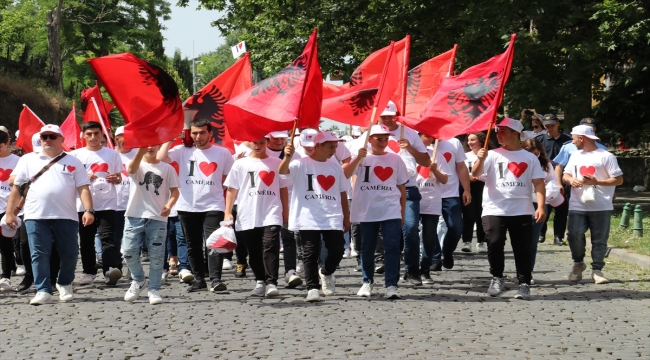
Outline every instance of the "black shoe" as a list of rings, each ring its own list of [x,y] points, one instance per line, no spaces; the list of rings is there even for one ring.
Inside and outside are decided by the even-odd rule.
[[[141,253],[141,262],[149,262],[150,260],[148,255],[148,251],[147,250],[143,250]]]
[[[23,279],[16,289],[17,292],[22,292],[29,289],[33,284],[33,275],[27,274],[26,273]]]
[[[404,275],[403,280],[407,281],[410,284],[414,286],[421,286],[422,284],[419,274],[411,272],[406,272]]]
[[[375,273],[379,274],[383,274],[385,270],[383,262],[380,262],[375,264]]]
[[[430,275],[429,271],[421,271],[420,277],[422,284],[426,285],[430,285],[434,284],[434,282]]]
[[[357,259],[357,264],[355,268],[354,269],[355,272],[360,272],[362,271],[361,260],[359,259]]]
[[[541,235],[539,237],[538,243],[544,243],[545,241],[545,237]]]
[[[442,262],[440,261],[433,261],[431,268],[431,271],[438,272],[442,270]]]
[[[246,276],[246,274],[247,264],[241,264],[237,263],[236,266],[234,273],[234,276],[238,278],[245,278]]]
[[[558,246],[562,246],[565,245],[563,241],[558,237],[554,237],[554,245]]]
[[[216,280],[212,280],[211,284],[210,291],[214,292],[225,291],[227,290],[227,286],[220,280],[214,279]]]
[[[199,291],[205,289],[207,289],[207,285],[204,280],[200,279],[195,279],[187,289],[187,292],[192,292]]]
[[[454,266],[454,262],[453,255],[449,254],[451,255],[445,256],[444,255],[442,262],[442,266],[447,269],[452,269]]]

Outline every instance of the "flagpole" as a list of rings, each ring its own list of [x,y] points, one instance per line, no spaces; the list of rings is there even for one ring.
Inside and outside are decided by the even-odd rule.
[[[405,43],[404,60],[404,65],[402,77],[401,102],[400,106],[403,116],[406,116],[406,98],[408,79],[408,72],[410,56],[410,35],[407,34]],[[400,140],[404,138],[404,124],[400,124]]]
[[[111,139],[109,135],[100,112],[99,108],[95,99],[94,96],[90,98],[98,115],[100,120],[99,122],[105,134],[106,134],[108,147],[111,149],[114,149],[114,147]]]
[[[488,128],[486,139],[483,148],[487,150],[490,137],[492,129],[496,123],[497,114],[498,106],[495,111],[493,120],[489,123]],[[509,51],[507,63],[511,65],[511,61],[513,53],[512,47],[513,47],[516,36],[516,34],[512,34],[508,50]],[[501,104],[503,99],[504,93],[505,83],[501,86],[497,95],[497,100],[499,105]],[[507,74],[504,72],[504,80]],[[508,73],[510,70],[510,66],[507,69]]]
[[[309,79],[309,75],[311,68],[312,63],[315,49],[317,48],[317,40],[318,28],[314,28],[312,35],[316,36],[315,42],[310,50],[309,62],[308,62],[305,75],[305,79],[302,85],[301,95],[298,106],[296,115],[295,115],[293,127],[289,138],[293,144],[293,139],[299,118],[301,114],[301,108],[305,93],[307,83]]]
[[[39,116],[34,113],[32,109],[30,108],[25,104],[22,105],[29,110],[33,115],[35,117],[43,124],[44,127],[45,125],[45,124]]]
[[[106,120],[109,124],[110,126],[109,114],[108,116],[108,111],[106,110],[105,103],[102,97],[102,105],[105,115],[106,113],[107,118]],[[96,79],[96,85],[98,89],[98,93],[100,94],[101,97],[101,89],[98,84],[98,82]],[[104,120],[100,115],[100,120],[101,118],[103,122]],[[107,134],[107,138],[109,138],[110,137],[108,133]]]

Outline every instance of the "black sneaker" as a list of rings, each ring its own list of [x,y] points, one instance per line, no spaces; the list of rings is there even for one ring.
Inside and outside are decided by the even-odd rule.
[[[28,290],[33,284],[33,275],[27,274],[26,273],[23,279],[16,289],[17,292],[22,292]]]
[[[421,271],[420,277],[422,284],[426,285],[430,285],[434,284],[434,282],[430,275],[429,271]]]
[[[238,278],[245,278],[246,276],[246,274],[247,264],[241,264],[237,263],[236,266],[234,273],[234,276]]]
[[[437,272],[440,272],[442,269],[442,262],[440,261],[434,261],[432,262],[431,271]]]
[[[453,255],[449,254],[451,255],[445,256],[444,255],[442,262],[442,266],[447,269],[452,269],[454,266],[454,260]]]
[[[561,239],[558,237],[554,237],[554,245],[558,246],[562,246],[565,245],[565,244],[562,239]]]
[[[187,292],[194,292],[202,290],[207,289],[207,285],[204,280],[200,279],[195,279],[187,289]]]
[[[357,264],[355,268],[354,269],[355,272],[360,272],[362,271],[361,260],[359,259],[357,259]]]
[[[227,286],[220,280],[216,279],[211,281],[210,291],[215,292],[225,291],[227,290]]]
[[[381,263],[376,263],[375,266],[375,273],[379,274],[383,274],[385,270],[383,262]]]
[[[538,241],[538,243],[544,243],[545,241],[545,236],[540,235]]]
[[[403,280],[407,281],[410,284],[414,286],[421,286],[422,284],[419,274],[418,274],[411,272],[406,272],[404,275]]]

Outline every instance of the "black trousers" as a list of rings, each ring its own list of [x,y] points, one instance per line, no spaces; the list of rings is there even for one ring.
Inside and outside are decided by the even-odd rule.
[[[23,264],[20,247],[20,231],[17,231],[12,240],[14,249],[14,258],[17,265],[23,265]]]
[[[555,211],[553,227],[554,225],[554,237],[557,237],[562,240],[564,238],[567,228],[570,195],[571,189],[570,185],[563,185],[564,193],[566,200],[563,204],[559,206],[554,208],[549,205],[546,206],[547,217],[542,228],[540,232],[540,236],[545,236],[547,229],[547,223],[550,217],[550,212]]]
[[[482,216],[482,224],[486,235],[486,239],[488,246],[488,258],[490,266],[490,272],[492,276],[502,278],[505,265],[505,259],[504,250],[506,239],[506,231],[509,234],[513,251],[518,280],[520,284],[524,283],[529,284],[531,279],[530,248],[530,235],[532,231],[532,221],[533,217],[530,215],[521,215],[519,216]]]
[[[281,232],[281,236],[283,245],[284,261],[284,272],[285,274],[291,270],[295,270],[297,263],[297,250],[299,249],[297,237],[295,232],[289,230],[285,227],[282,227]]]
[[[279,269],[279,252],[280,232],[281,226],[277,225],[272,226],[258,227],[252,229],[235,232],[238,243],[243,242],[246,246],[249,258],[249,264],[255,276],[255,281],[263,281],[267,284],[277,285]]]
[[[111,268],[122,269],[122,264],[120,251],[115,245],[114,233],[116,217],[116,210],[104,210],[100,211],[96,211],[94,215],[94,222],[88,226],[84,226],[82,220],[83,212],[78,213],[79,221],[80,255],[81,254],[83,273],[97,275],[96,262],[96,255],[94,246],[95,236],[98,232],[102,246],[102,254],[103,274]]]
[[[196,212],[192,212],[178,211],[180,222],[187,241],[188,251],[188,257],[194,278],[205,279],[204,248],[205,240],[216,230],[220,227],[220,222],[224,220],[224,212],[220,211]],[[215,253],[207,256],[208,264],[208,274],[211,280],[221,279],[222,273],[223,259],[227,254]]]
[[[327,256],[324,260],[324,266],[322,270],[323,275],[329,275],[333,274],[343,257],[345,241],[342,230],[299,230],[304,249],[303,252],[303,258],[305,269],[306,285],[308,290],[319,288],[319,283],[318,266],[321,249],[321,236],[327,250]]]
[[[484,186],[484,182],[480,181],[475,181],[470,183],[470,191],[472,199],[470,204],[462,207],[463,225],[462,242],[471,242],[473,237],[474,229],[474,224],[476,223],[477,242],[480,243],[485,242],[485,233],[481,224],[482,210],[482,197]]]
[[[5,236],[0,235],[0,260],[2,263],[2,274],[0,274],[0,277],[10,279],[12,271],[16,269],[14,253],[13,238],[3,237]],[[0,217],[4,216],[3,213]]]

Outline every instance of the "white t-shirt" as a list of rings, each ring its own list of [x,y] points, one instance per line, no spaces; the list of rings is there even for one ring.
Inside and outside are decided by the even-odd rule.
[[[180,185],[180,196],[176,206],[177,211],[197,212],[218,211],[225,211],[225,202],[222,184],[223,177],[228,174],[234,162],[231,154],[227,149],[214,145],[205,150],[179,145],[169,151],[168,154],[172,161],[178,163]]]
[[[350,209],[352,223],[371,222],[402,218],[400,201],[401,193],[396,185],[404,185],[410,180],[404,162],[397,154],[387,153],[383,155],[374,155],[369,153],[363,161],[362,166],[357,167],[355,173],[357,177],[354,188],[354,199]]]
[[[466,157],[465,161],[464,161],[468,169],[468,173],[471,174],[471,171],[474,164],[478,159],[477,155],[471,151],[465,153],[465,157]]]
[[[129,152],[123,154],[121,153],[119,154],[122,161],[122,181],[120,184],[116,184],[117,200],[117,211],[125,211],[127,206],[129,197],[130,185],[131,181],[127,169],[128,165],[135,155],[138,150],[134,149]]]
[[[549,182],[553,181],[557,182],[557,177],[556,177],[554,169],[551,162],[549,162],[547,166],[547,169],[543,172],[545,172],[544,184],[548,184]],[[534,203],[537,203],[537,200],[536,193],[533,186],[532,193],[532,199]]]
[[[456,164],[466,161],[466,156],[461,142],[457,138],[453,138],[448,140],[439,141],[437,152],[442,155],[447,163],[450,172],[448,175],[448,182],[445,184],[441,184],[441,194],[442,198],[448,198],[459,197],[459,177],[456,168]]]
[[[78,187],[91,184],[81,161],[74,156],[68,155],[61,159],[35,181],[31,183],[24,207],[24,220],[55,219],[66,219],[78,221],[78,215],[75,200],[78,195]],[[29,153],[20,158],[12,174],[16,176],[14,183],[20,185],[26,183],[46,165],[57,156],[50,158],[40,153]]]
[[[485,179],[485,186],[483,192],[483,216],[491,215],[506,216],[533,215],[534,209],[530,197],[533,179],[543,179],[546,175],[542,169],[536,156],[525,150],[511,151],[501,148],[489,151],[484,164],[484,173],[481,177]]]
[[[235,225],[235,229],[239,231],[268,226],[283,225],[282,212],[283,208],[280,197],[280,189],[287,186],[287,180],[281,180],[278,171],[281,159],[270,156],[264,159],[247,157],[235,161],[229,174],[224,183],[228,188],[238,189],[238,195],[236,200],[237,208],[237,217]]]
[[[9,179],[18,162],[20,158],[19,156],[12,154],[8,156],[4,157],[0,157],[0,214],[5,213],[7,208],[7,204],[11,190],[11,188],[9,185]]]
[[[418,186],[417,181],[417,167],[418,165],[414,158],[408,151],[404,150],[402,151],[399,145],[401,126],[399,123],[397,129],[391,130],[391,134],[389,138],[388,145],[385,150],[387,152],[391,152],[399,155],[404,162],[409,176],[409,180],[406,184],[407,187]],[[408,140],[412,147],[417,151],[421,153],[427,153],[427,150],[417,132],[405,126],[404,131],[404,139]],[[367,149],[370,151],[370,144]]]
[[[305,230],[343,230],[343,211],[340,197],[342,192],[346,192],[349,187],[349,181],[345,176],[341,167],[337,162],[330,159],[324,162],[319,162],[309,157],[293,160],[289,165],[290,175],[285,175],[293,181],[293,190],[290,202],[289,225],[288,229],[292,231]]]
[[[333,157],[340,163],[338,164],[342,164],[344,160],[351,158],[351,154],[349,150],[345,145],[345,142],[339,142],[334,156]]]
[[[583,179],[582,175],[592,175],[598,180],[604,180],[624,175],[618,164],[615,156],[609,152],[600,148],[596,150],[587,152],[583,150],[579,150],[573,153],[564,169],[564,173],[569,174],[574,177],[579,179]],[[579,188],[571,187],[571,195],[569,205],[569,210],[582,211],[598,211],[613,210],[612,200],[615,190],[615,186],[599,186],[594,186],[595,194],[595,201],[586,204],[581,202],[581,196],[586,186]]]
[[[441,215],[442,207],[441,197],[440,193],[441,189],[440,184],[428,167],[418,166],[418,170],[417,181],[422,198],[420,202],[420,213],[430,215]],[[446,174],[449,172],[447,163],[443,156],[437,151],[436,158],[436,162],[438,165],[438,169],[441,173]],[[433,153],[433,149],[428,149],[429,156],[431,157]]]
[[[122,162],[120,155],[117,151],[103,146],[100,150],[94,151],[82,148],[73,151],[69,154],[77,158],[81,161],[89,176],[93,174],[98,177],[90,183],[90,189],[93,201],[93,207],[95,211],[110,210],[117,210],[117,194],[116,185],[106,181],[106,177],[110,174],[120,173],[123,169]],[[77,210],[80,212],[84,210],[80,200],[77,196]]]
[[[126,217],[131,217],[149,219],[160,221],[167,222],[167,218],[159,215],[170,197],[170,189],[179,187],[179,180],[175,171],[171,165],[163,162],[152,164],[142,161],[139,168],[135,174],[130,174],[131,179],[129,200],[125,214]]]

